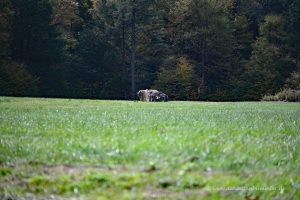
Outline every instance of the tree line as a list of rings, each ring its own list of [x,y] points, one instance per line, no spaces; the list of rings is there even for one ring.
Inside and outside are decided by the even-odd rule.
[[[284,88],[299,90],[300,46],[300,1],[296,0],[132,0],[0,0],[0,95],[114,99],[134,99],[138,89],[154,88],[162,91],[174,100],[202,100],[223,101],[260,100],[263,95],[270,95],[279,92]]]

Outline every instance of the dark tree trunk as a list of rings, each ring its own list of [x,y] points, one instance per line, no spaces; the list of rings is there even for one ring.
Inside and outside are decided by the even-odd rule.
[[[125,55],[125,28],[124,15],[122,15],[123,20],[122,21],[122,36],[121,40],[122,56],[122,66],[123,64],[122,72],[121,81],[123,85],[125,82],[125,77],[124,77],[126,73],[127,69],[126,71]],[[128,90],[124,90],[124,99],[127,99],[127,96]]]
[[[241,14],[240,13],[241,4],[241,0],[237,0],[236,3],[237,11],[237,15]]]
[[[122,21],[122,45],[121,43],[122,47],[122,62],[125,67],[125,23],[123,19]],[[124,16],[123,14],[123,18],[124,20]]]
[[[135,77],[135,73],[136,55],[136,29],[135,25],[136,21],[135,17],[136,17],[135,9],[132,10],[131,28],[131,99],[134,100],[136,95],[135,93],[136,93]]]

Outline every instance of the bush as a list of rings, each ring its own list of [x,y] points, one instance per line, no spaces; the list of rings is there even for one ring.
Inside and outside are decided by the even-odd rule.
[[[278,101],[278,99],[279,101],[278,96],[274,95],[264,95],[262,99],[262,101]]]
[[[300,90],[286,89],[285,89],[274,95],[266,95],[261,99],[264,101],[279,101],[296,102],[300,102]]]
[[[296,102],[300,102],[300,90],[285,89],[280,92],[275,95],[277,95],[279,100],[282,101]]]
[[[29,95],[29,96],[33,95],[37,93],[37,88],[36,84],[39,80],[35,77],[34,77],[28,72],[23,64],[16,63],[11,61],[1,61],[0,64],[0,95],[19,96]]]
[[[286,80],[283,90],[274,95],[267,95],[263,96],[262,100],[265,101],[281,101],[296,102],[300,102],[300,72],[293,72],[290,77]]]
[[[296,90],[300,90],[300,72],[293,72],[290,77],[286,80],[285,87],[286,88],[288,88]]]

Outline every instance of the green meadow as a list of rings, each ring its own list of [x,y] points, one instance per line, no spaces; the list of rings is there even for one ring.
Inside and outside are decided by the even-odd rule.
[[[300,104],[279,102],[245,102],[227,103],[205,102],[180,102],[152,103],[125,101],[86,100],[64,99],[27,98],[0,97],[0,199],[200,199],[300,199]]]

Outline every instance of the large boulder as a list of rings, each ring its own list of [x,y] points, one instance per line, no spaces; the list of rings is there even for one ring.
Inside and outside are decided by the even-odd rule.
[[[137,94],[139,98],[141,101],[152,102],[167,102],[168,100],[168,96],[162,92],[161,92],[157,90],[151,90],[147,89],[145,90],[140,90]]]

